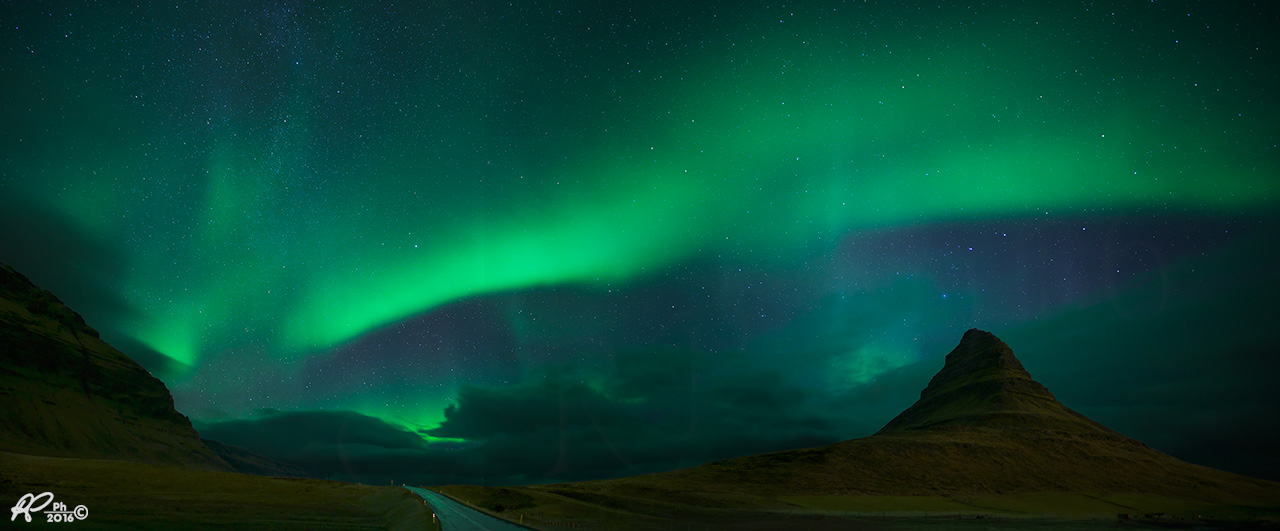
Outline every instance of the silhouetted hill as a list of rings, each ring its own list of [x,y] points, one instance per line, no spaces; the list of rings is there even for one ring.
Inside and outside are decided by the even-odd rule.
[[[972,328],[965,333],[959,345],[946,356],[944,367],[933,377],[917,402],[888,423],[877,434],[881,435],[956,426],[1026,430],[1033,429],[1080,433],[1116,434],[1107,428],[1064,406],[1042,385],[1033,379],[1014,355],[1011,348],[993,334]]]
[[[133,360],[103,342],[82,317],[7,265],[0,264],[0,481],[14,502],[22,493],[54,492],[58,501],[88,506],[88,518],[71,525],[77,528],[118,529],[431,529],[432,514],[416,495],[397,487],[375,487],[311,479],[261,477],[242,473],[297,476],[297,470],[243,450],[201,440],[188,419],[176,411],[167,388]]]
[[[1057,491],[1135,492],[1219,502],[1280,495],[1279,485],[1183,462],[1116,433],[1059,403],[1045,387],[1031,378],[1008,346],[991,333],[970,329],[920,396],[919,400],[874,435],[821,447],[738,458],[673,472],[620,480],[619,484],[672,481],[712,485],[725,490],[798,494],[861,493],[891,495],[976,494]]]
[[[718,520],[732,527],[744,510],[755,514],[745,522],[770,522],[770,526],[808,527],[813,521],[788,520],[798,514],[814,518],[856,514],[916,514],[961,513],[1078,516],[1160,513],[1239,519],[1274,519],[1280,512],[1280,485],[1183,462],[1115,432],[1060,404],[1044,386],[1032,379],[1007,345],[990,333],[974,329],[968,331],[915,403],[874,435],[820,447],[742,457],[670,472],[606,480],[517,488],[519,494],[534,499],[524,512],[538,518],[596,520],[621,512],[631,513],[654,529],[682,519]],[[496,493],[477,487],[445,487],[440,490],[471,500],[495,499]]]
[[[0,264],[0,419],[0,451],[43,456],[117,459],[230,471],[231,467],[203,444],[188,418],[174,410],[173,399],[165,385],[128,357],[104,342],[80,315],[65,306],[56,296],[32,284],[26,277],[7,265]]]

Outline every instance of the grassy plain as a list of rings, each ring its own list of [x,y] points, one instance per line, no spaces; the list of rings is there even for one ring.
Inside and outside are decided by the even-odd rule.
[[[606,480],[521,487],[444,486],[435,490],[500,517],[545,529],[626,529],[839,528],[894,529],[898,526],[942,522],[951,527],[1006,522],[1043,527],[1122,524],[1128,526],[1194,524],[1218,526],[1273,526],[1280,521],[1280,485],[1184,463],[1117,435],[967,428],[868,437],[816,448],[743,457],[670,472]]]
[[[314,479],[278,478],[108,460],[42,457],[0,452],[0,495],[4,504],[15,503],[24,493],[54,492],[55,500],[69,506],[86,505],[89,518],[73,524],[76,529],[344,529],[432,529],[431,511],[419,497],[400,487],[370,486]],[[35,514],[33,521],[44,521],[44,514]]]
[[[956,496],[814,495],[748,497],[740,494],[724,495],[718,507],[705,506],[706,492],[682,501],[678,495],[667,499],[615,494],[580,488],[591,483],[521,487],[444,486],[431,488],[486,513],[537,529],[653,530],[664,529],[876,529],[887,530],[910,529],[962,530],[975,529],[1078,529],[1082,525],[1093,528],[1152,529],[1193,526],[1202,529],[1280,529],[1280,507],[1268,507],[1209,503],[1145,494],[1121,494],[1054,492]]]

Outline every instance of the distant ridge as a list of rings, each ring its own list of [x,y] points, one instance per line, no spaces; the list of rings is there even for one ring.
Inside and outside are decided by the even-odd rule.
[[[188,418],[174,409],[173,398],[164,384],[127,356],[101,340],[98,333],[54,295],[38,287],[8,265],[0,264],[0,419],[0,451],[43,456],[114,459],[230,471],[232,467],[203,444]]]
[[[213,440],[202,438],[202,442],[217,455],[227,462],[239,472],[263,476],[304,478],[313,477],[310,472],[298,466],[278,461],[240,447],[229,445]]]

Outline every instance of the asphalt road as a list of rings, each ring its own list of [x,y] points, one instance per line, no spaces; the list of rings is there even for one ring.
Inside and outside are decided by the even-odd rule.
[[[528,529],[493,517],[470,508],[432,491],[425,489],[413,487],[405,487],[426,500],[440,520],[444,531],[528,531]]]

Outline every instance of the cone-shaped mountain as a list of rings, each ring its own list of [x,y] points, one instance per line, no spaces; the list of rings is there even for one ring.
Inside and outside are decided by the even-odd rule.
[[[1115,434],[1111,430],[1062,405],[1043,385],[1033,379],[1014,355],[1012,349],[992,333],[971,328],[964,335],[960,343],[946,356],[945,365],[932,379],[917,402],[888,423],[877,433],[882,434],[957,425],[1009,429],[1045,429],[1061,431]]]
[[[1199,507],[1205,504],[1280,503],[1280,485],[1183,462],[1109,429],[1064,406],[1023,368],[1008,345],[989,332],[973,329],[965,333],[959,345],[947,355],[943,368],[934,376],[917,401],[872,436],[817,447],[736,458],[670,472],[554,487],[568,496],[618,496],[633,499],[687,499],[690,504],[727,507],[737,503],[755,507],[791,507],[775,500],[799,496],[929,496],[957,499],[973,496],[1003,496],[1021,493],[1058,493],[1079,500],[1087,499],[1114,513],[1136,512],[1136,508]],[[1104,501],[1102,497],[1132,496],[1168,504]]]

